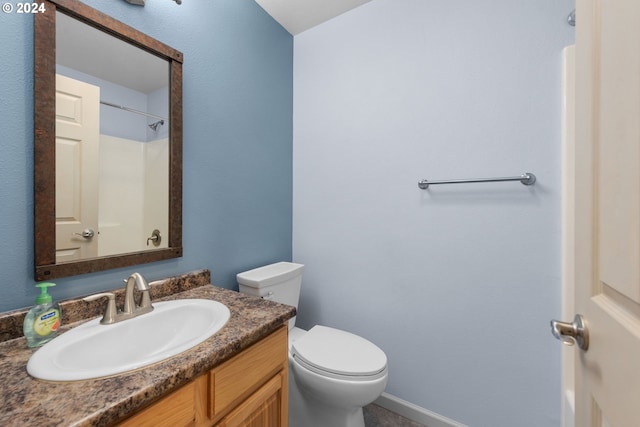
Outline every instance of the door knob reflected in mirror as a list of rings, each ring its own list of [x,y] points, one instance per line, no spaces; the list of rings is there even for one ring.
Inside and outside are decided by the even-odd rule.
[[[147,238],[147,246],[149,246],[149,242],[152,241],[154,246],[159,246],[161,242],[162,238],[159,230],[158,229],[154,229],[152,233],[151,237]]]
[[[579,348],[585,351],[588,349],[589,343],[589,338],[588,329],[585,321],[582,315],[576,314],[572,323],[558,321],[556,320],[551,320],[550,325],[553,336],[565,344],[571,346],[577,344]]]

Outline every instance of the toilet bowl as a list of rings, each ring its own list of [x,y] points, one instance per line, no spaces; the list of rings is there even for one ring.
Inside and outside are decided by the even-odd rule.
[[[383,351],[371,342],[357,335],[338,329],[317,325],[307,331],[295,327],[295,318],[289,324],[289,427],[364,427],[362,407],[374,401],[383,392],[388,380],[387,358]],[[238,274],[237,278],[241,292],[259,296],[297,307],[303,268],[301,264],[281,262]]]
[[[356,335],[337,329],[317,325],[300,335],[296,341],[291,343],[289,354],[290,380],[290,415],[289,419],[291,427],[364,427],[362,408],[379,397],[386,385],[388,378],[387,361],[384,352],[370,342]]]

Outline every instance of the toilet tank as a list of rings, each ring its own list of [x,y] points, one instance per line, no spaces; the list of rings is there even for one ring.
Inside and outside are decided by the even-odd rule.
[[[298,308],[298,304],[300,292],[302,276],[304,265],[287,262],[279,262],[277,263],[268,265],[237,274],[237,280],[240,292],[245,294],[254,295]],[[293,328],[295,324],[295,317],[289,321],[289,329]]]

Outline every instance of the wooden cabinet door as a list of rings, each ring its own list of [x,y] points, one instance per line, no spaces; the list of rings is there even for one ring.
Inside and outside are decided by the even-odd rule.
[[[118,424],[119,427],[190,427],[195,425],[196,417],[194,402],[196,398],[196,394],[198,390],[198,386],[203,384],[206,388],[206,380],[205,378],[191,382],[178,390],[166,396],[147,408],[140,411],[131,417]]]
[[[262,387],[247,399],[215,426],[218,427],[287,427],[287,412],[282,412],[283,405],[283,401],[286,397],[285,389],[287,379],[285,374],[281,373],[272,378]]]
[[[210,376],[210,387],[209,418],[215,422],[250,396],[276,374],[281,371],[286,372],[288,363],[288,329],[284,326],[269,336],[218,367],[213,369]]]

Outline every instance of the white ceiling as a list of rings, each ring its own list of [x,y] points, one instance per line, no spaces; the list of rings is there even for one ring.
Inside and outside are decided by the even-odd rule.
[[[169,69],[167,61],[64,14],[57,11],[56,16],[56,63],[84,73],[146,94],[167,86],[169,79]]]
[[[370,1],[371,0],[254,0],[291,34],[295,35]]]

